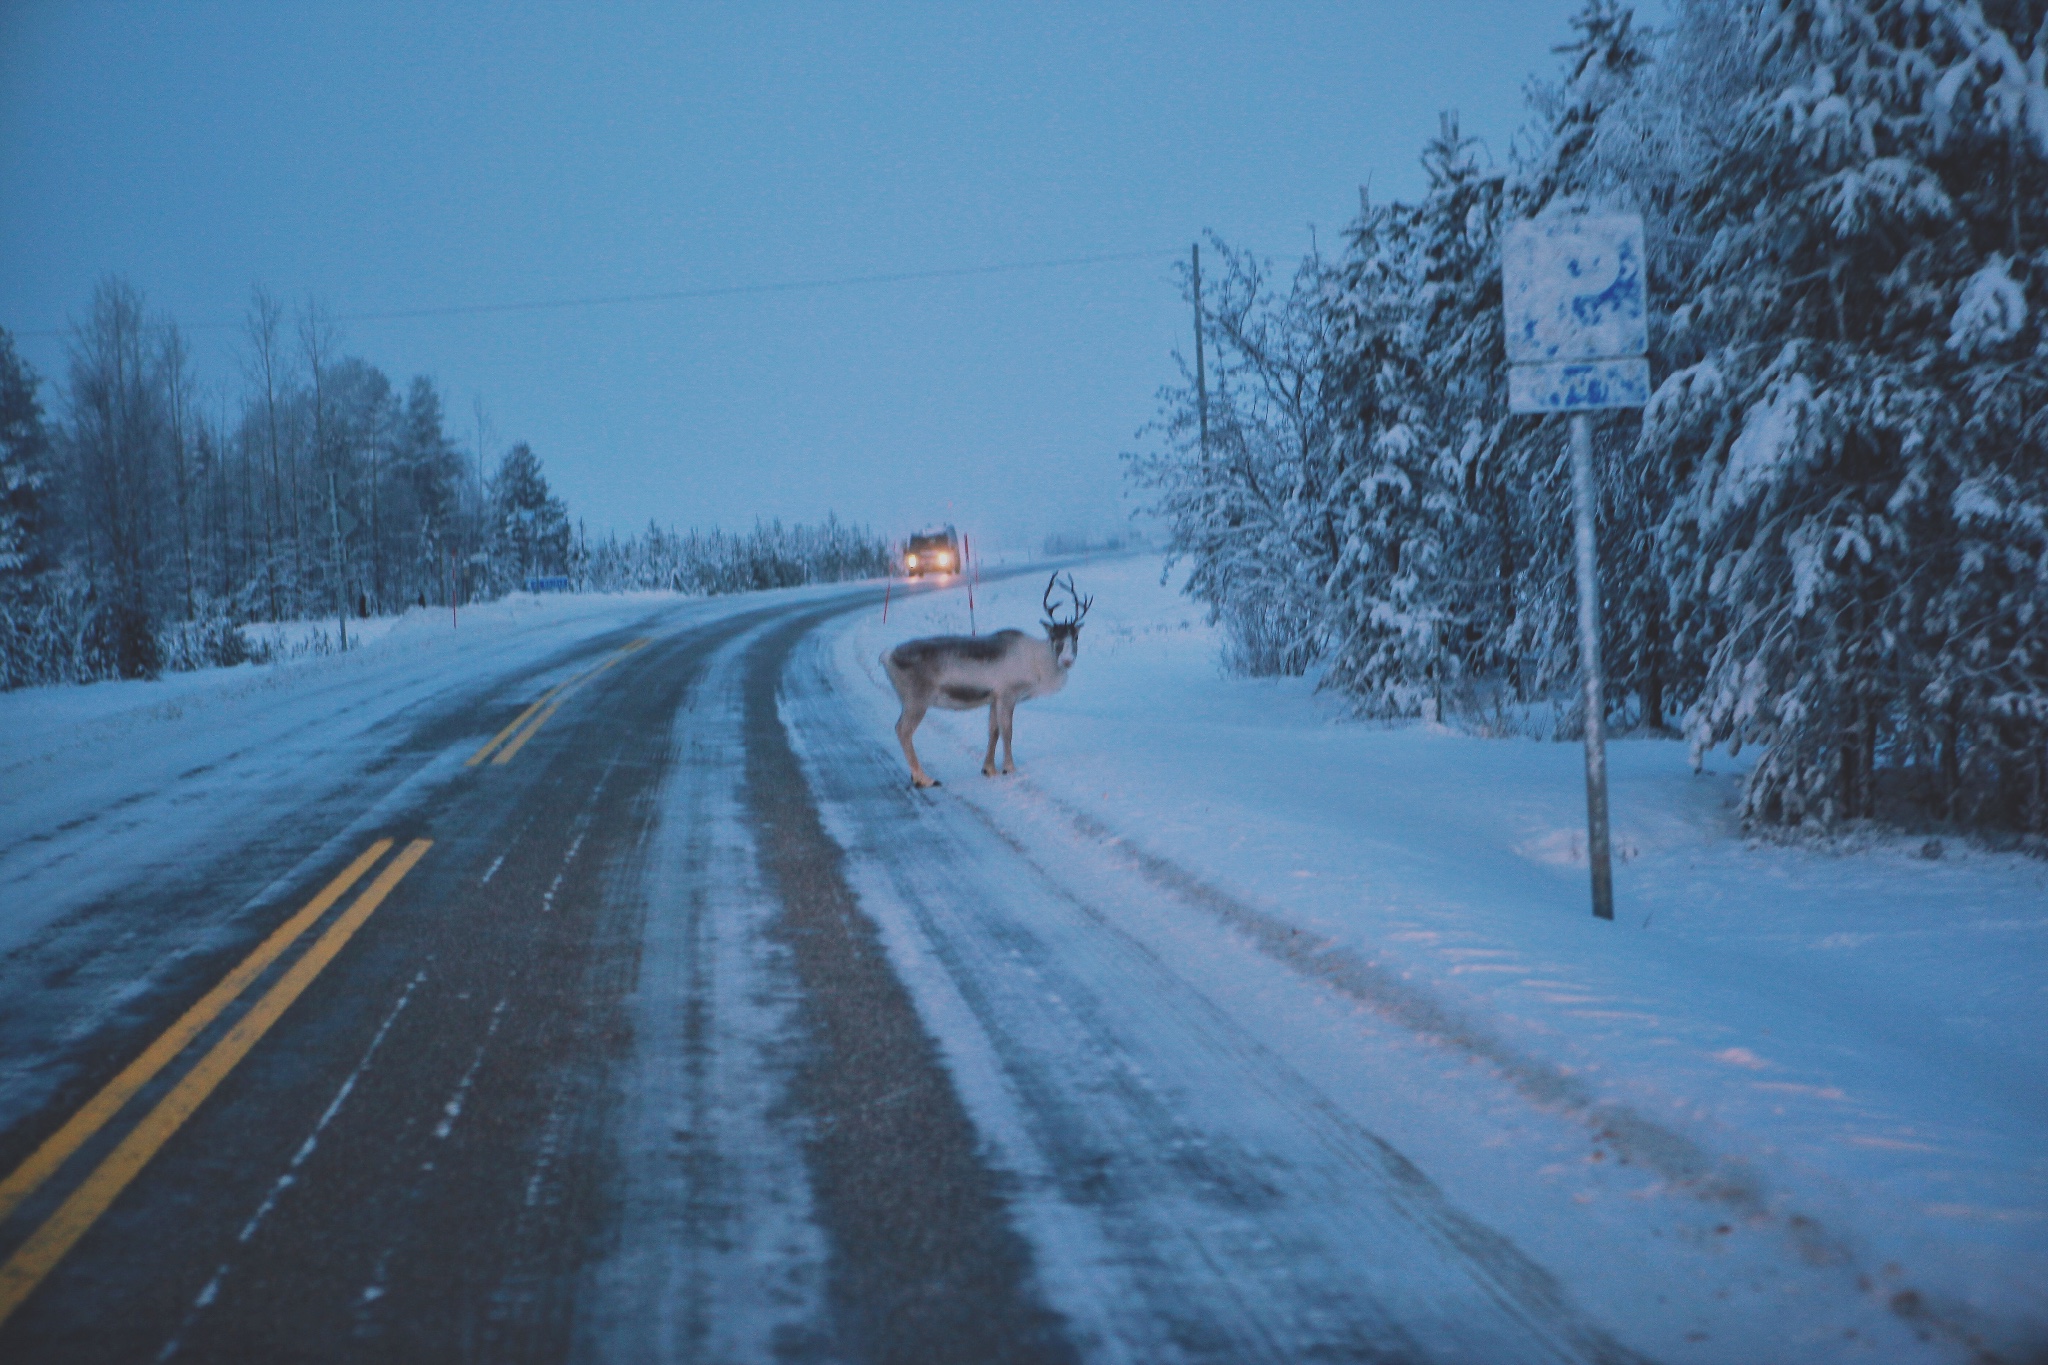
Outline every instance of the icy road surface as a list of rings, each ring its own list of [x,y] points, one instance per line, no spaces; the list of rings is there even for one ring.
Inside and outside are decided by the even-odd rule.
[[[2039,864],[1958,849],[1935,861],[1887,846],[1836,854],[1744,847],[1725,826],[1726,775],[1691,778],[1673,744],[1616,745],[1620,923],[1584,914],[1569,747],[1333,724],[1306,689],[1218,678],[1212,640],[1146,559],[1081,566],[1097,601],[1070,689],[1018,712],[1018,777],[978,777],[979,716],[934,716],[919,737],[941,789],[909,791],[874,656],[908,634],[967,626],[957,587],[882,595],[869,585],[693,603],[660,596],[502,603],[462,618],[412,615],[356,653],[270,669],[0,697],[0,1359],[285,1359],[1510,1361],[2025,1360],[2044,1342],[2044,885]],[[1028,623],[1043,579],[984,582],[977,625]]]

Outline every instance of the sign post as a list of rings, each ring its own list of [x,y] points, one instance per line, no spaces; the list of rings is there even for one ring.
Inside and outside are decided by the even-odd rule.
[[[1561,215],[1511,224],[1503,238],[1503,281],[1510,410],[1517,413],[1570,413],[1579,630],[1584,691],[1589,863],[1594,916],[1614,919],[1604,721],[1604,695],[1590,411],[1644,406],[1649,396],[1644,236],[1641,218],[1635,215]]]

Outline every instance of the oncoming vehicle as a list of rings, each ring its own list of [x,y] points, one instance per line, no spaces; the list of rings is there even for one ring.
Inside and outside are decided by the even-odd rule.
[[[953,527],[949,525],[940,530],[927,531],[911,536],[905,550],[903,564],[907,576],[916,577],[934,573],[947,574],[958,572],[962,563],[959,539]]]

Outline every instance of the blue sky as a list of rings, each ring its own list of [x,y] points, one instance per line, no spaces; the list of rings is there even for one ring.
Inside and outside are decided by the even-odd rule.
[[[403,382],[418,371],[438,378],[465,442],[475,398],[488,410],[497,445],[525,438],[591,529],[815,518],[830,510],[890,533],[941,519],[1022,548],[1050,530],[1104,531],[1123,516],[1119,466],[1192,333],[1168,259],[1207,229],[1289,263],[1307,250],[1312,222],[1328,245],[1356,211],[1359,183],[1398,198],[1419,190],[1416,154],[1449,106],[1504,159],[1530,74],[1550,74],[1576,0],[1120,5],[568,5],[0,0],[0,324],[19,334],[63,326],[105,272],[122,272],[187,327],[237,319],[254,282],[342,314],[950,269],[1134,251],[1158,257],[1059,269],[725,298],[344,324],[344,343]],[[192,331],[201,370],[225,388],[238,376],[233,330]],[[48,380],[62,380],[64,342],[26,336],[21,349]]]

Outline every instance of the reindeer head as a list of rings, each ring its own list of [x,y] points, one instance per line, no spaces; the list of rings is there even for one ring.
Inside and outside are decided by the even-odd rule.
[[[1071,668],[1077,657],[1079,632],[1085,616],[1092,602],[1092,596],[1084,599],[1076,591],[1071,575],[1067,575],[1064,588],[1069,600],[1070,618],[1062,622],[1051,596],[1060,585],[1060,577],[1056,572],[1049,580],[1043,601],[1046,618],[1043,622],[1060,668]]]

